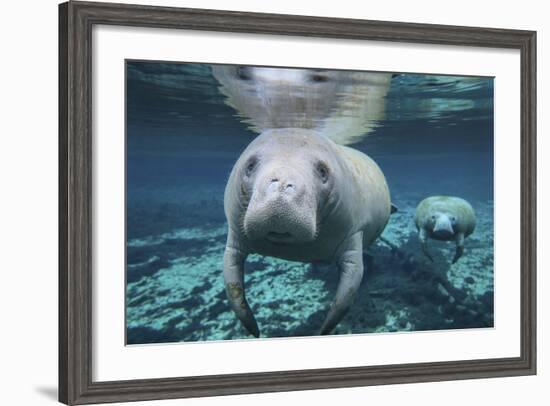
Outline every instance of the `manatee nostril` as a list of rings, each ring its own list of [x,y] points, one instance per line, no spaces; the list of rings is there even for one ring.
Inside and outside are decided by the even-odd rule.
[[[294,185],[290,183],[286,185],[286,189],[293,189],[294,187]]]
[[[277,182],[278,182],[278,178],[272,178],[271,181],[272,183]]]

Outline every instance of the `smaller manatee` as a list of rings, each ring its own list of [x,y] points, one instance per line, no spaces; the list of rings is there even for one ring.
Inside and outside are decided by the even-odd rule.
[[[434,260],[428,252],[427,243],[427,238],[443,241],[455,241],[456,245],[456,251],[452,262],[454,263],[462,256],[464,249],[464,240],[474,231],[476,223],[475,213],[471,205],[465,200],[459,197],[447,196],[431,196],[421,201],[416,210],[415,217],[415,222],[424,254],[432,261]]]

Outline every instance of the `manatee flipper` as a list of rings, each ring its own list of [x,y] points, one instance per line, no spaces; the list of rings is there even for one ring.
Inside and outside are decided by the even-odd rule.
[[[464,249],[464,237],[465,239],[464,233],[460,233],[457,235],[456,244],[456,248],[455,255],[452,262],[453,264],[457,262],[459,258],[463,255]]]
[[[329,334],[336,326],[347,312],[352,304],[355,294],[359,287],[363,276],[363,257],[362,253],[363,245],[363,232],[359,232],[348,238],[342,245],[340,250],[340,254],[337,259],[337,263],[340,273],[339,281],[335,297],[331,305],[327,316],[320,330],[321,335]]]
[[[392,203],[391,204],[390,214],[393,214],[399,211],[398,207]]]
[[[427,233],[425,229],[421,228],[419,231],[419,237],[421,244],[423,253],[424,253],[429,260],[433,262],[433,258],[432,257],[428,251],[427,238]]]
[[[226,294],[232,309],[250,334],[259,337],[259,329],[251,309],[246,299],[244,288],[244,264],[248,253],[243,252],[234,242],[233,234],[230,229],[228,237],[227,243],[223,259],[223,271]]]

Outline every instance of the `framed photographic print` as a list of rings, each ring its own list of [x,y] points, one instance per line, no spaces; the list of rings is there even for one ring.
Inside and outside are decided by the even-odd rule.
[[[59,5],[60,165],[60,402],[76,404],[204,396],[534,374],[536,370],[535,311],[535,113],[535,32],[526,31],[97,3],[70,2]]]

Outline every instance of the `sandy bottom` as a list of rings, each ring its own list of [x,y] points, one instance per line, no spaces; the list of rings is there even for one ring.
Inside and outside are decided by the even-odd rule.
[[[221,200],[210,197],[210,191],[195,191],[196,195],[204,195],[191,203],[174,202],[161,205],[142,204],[128,209],[129,239],[127,245],[127,344],[252,338],[243,328],[231,310],[225,297],[222,273],[222,259],[227,232]],[[422,197],[402,194],[393,197],[399,204],[399,211],[393,215],[383,234],[393,247],[377,240],[365,253],[365,275],[352,308],[335,330],[334,334],[476,328],[493,326],[493,201],[471,202],[477,213],[477,228],[466,241],[464,256],[455,264],[451,264],[455,248],[452,243],[430,241],[430,250],[434,259],[433,264],[422,254],[413,221],[415,207]],[[247,260],[245,281],[248,300],[255,314],[263,337],[284,337],[316,335],[322,323],[337,286],[338,274],[334,266],[296,263],[252,254]]]

